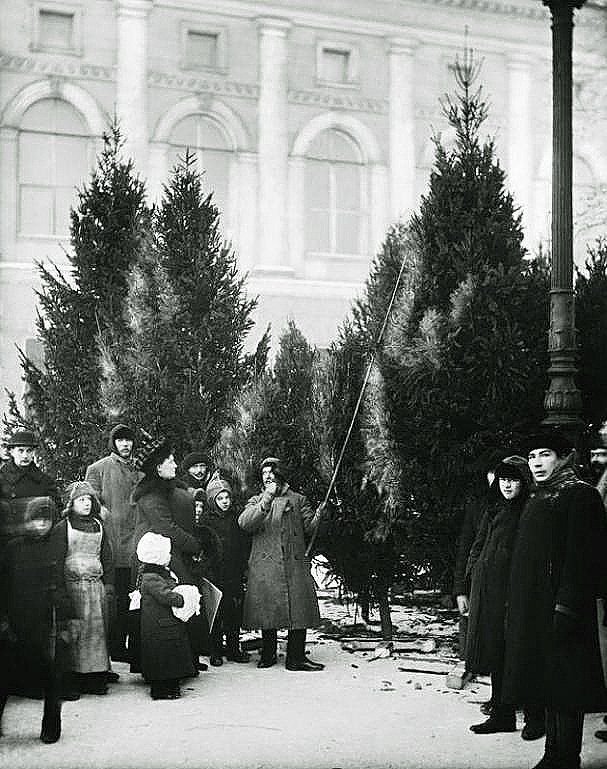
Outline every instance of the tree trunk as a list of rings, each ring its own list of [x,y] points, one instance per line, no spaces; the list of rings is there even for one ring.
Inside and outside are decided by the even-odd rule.
[[[376,597],[378,602],[380,617],[382,637],[384,641],[391,641],[393,634],[387,584],[379,583],[376,588]]]

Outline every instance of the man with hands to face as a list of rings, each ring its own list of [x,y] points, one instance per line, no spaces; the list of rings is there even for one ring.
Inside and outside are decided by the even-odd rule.
[[[238,520],[240,527],[252,536],[247,592],[245,596],[243,626],[249,629],[262,628],[262,650],[258,668],[269,668],[277,663],[277,628],[288,628],[286,669],[292,671],[321,671],[325,666],[309,659],[305,652],[306,628],[318,626],[320,618],[314,583],[310,571],[310,562],[306,555],[306,535],[310,535],[318,524],[320,512],[315,514],[306,497],[290,489],[278,457],[267,457],[260,465],[262,492],[250,498]]]

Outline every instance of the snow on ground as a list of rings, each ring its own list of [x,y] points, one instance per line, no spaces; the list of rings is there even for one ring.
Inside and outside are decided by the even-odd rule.
[[[518,733],[484,736],[472,735],[468,726],[482,720],[478,707],[491,693],[486,681],[474,682],[461,691],[447,688],[444,674],[406,670],[412,666],[449,668],[456,659],[457,617],[432,606],[394,606],[393,621],[401,634],[440,639],[433,654],[396,654],[372,660],[374,650],[349,652],[325,631],[350,633],[355,617],[354,606],[340,602],[335,591],[322,590],[320,599],[323,628],[310,633],[308,649],[312,657],[326,664],[326,670],[318,673],[295,673],[284,670],[284,655],[275,668],[257,670],[255,652],[249,665],[226,664],[183,683],[183,698],[173,702],[153,702],[140,676],[131,675],[124,663],[114,666],[121,678],[106,697],[84,696],[77,702],[66,702],[63,708],[63,736],[57,745],[44,745],[38,740],[42,702],[10,699],[4,719],[4,736],[0,741],[0,768],[15,769],[529,769],[541,758],[543,742],[525,743]],[[607,768],[607,745],[594,739],[593,732],[602,725],[600,714],[586,717],[583,769]],[[379,633],[378,625],[362,626],[357,615],[358,631]]]

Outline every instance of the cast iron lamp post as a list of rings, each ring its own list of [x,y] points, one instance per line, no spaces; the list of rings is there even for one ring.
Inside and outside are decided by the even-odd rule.
[[[584,4],[585,0],[542,0],[550,9],[552,22],[553,102],[552,231],[549,349],[550,361],[550,383],[544,402],[547,424],[557,424],[574,430],[581,425],[580,415],[582,407],[581,394],[575,383],[576,338],[573,281],[572,182],[572,54],[573,12]]]

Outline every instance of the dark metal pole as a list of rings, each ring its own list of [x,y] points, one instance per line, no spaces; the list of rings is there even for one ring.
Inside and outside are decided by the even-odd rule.
[[[549,346],[550,362],[550,384],[545,396],[544,405],[547,413],[545,423],[574,428],[581,424],[580,416],[582,408],[581,394],[575,383],[576,338],[573,281],[572,168],[572,57],[573,11],[583,5],[586,0],[542,0],[550,8],[552,20],[553,82],[553,159],[552,182],[552,237]]]

